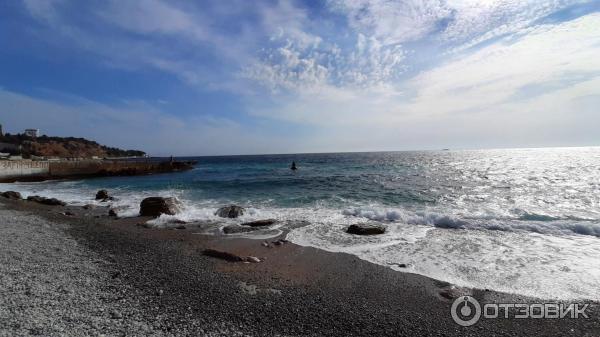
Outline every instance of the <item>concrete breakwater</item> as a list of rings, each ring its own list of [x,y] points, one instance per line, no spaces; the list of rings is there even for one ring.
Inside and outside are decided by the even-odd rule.
[[[111,160],[54,161],[0,161],[0,183],[20,181],[39,181],[57,179],[70,179],[109,176],[122,176],[141,175],[181,171],[191,169],[195,163],[191,161],[133,161]]]

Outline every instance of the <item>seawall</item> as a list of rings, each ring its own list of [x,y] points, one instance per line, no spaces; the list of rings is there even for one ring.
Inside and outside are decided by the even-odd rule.
[[[121,176],[144,175],[158,173],[164,173],[180,171],[191,169],[195,163],[194,162],[174,161],[136,161],[104,160],[60,161],[53,162],[49,161],[24,161],[0,161],[0,183],[20,181],[39,181],[57,179],[72,179],[107,176]]]

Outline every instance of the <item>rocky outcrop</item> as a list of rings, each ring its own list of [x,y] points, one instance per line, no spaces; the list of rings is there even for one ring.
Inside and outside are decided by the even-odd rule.
[[[376,235],[385,233],[386,229],[386,227],[382,225],[372,224],[353,224],[347,228],[346,232],[350,234],[361,235]]]
[[[30,196],[26,199],[29,201],[38,203],[51,206],[66,206],[66,203],[62,201],[55,198],[47,198],[39,196]]]
[[[260,220],[249,222],[242,223],[242,226],[256,227],[260,227],[273,225],[277,221],[274,219],[268,219],[264,220]]]
[[[11,191],[5,191],[7,192],[0,193],[1,196],[5,198],[12,199],[22,199],[22,197],[20,193],[19,192]]]
[[[82,138],[66,137],[50,137],[45,135],[32,139],[33,138],[20,134],[12,135],[4,134],[1,142],[11,144],[16,147],[21,147],[21,152],[37,156],[48,157],[77,158],[90,158],[95,156],[100,158],[109,157],[130,157],[135,156],[140,157],[145,155],[144,151],[130,150],[124,150],[105,146],[93,141]]]
[[[236,218],[244,214],[245,209],[239,206],[233,205],[229,205],[231,206],[222,207],[218,209],[215,213],[217,216],[225,218]]]
[[[143,216],[159,217],[162,214],[175,215],[179,210],[177,199],[173,198],[154,197],[150,197],[143,200],[140,205],[140,215]]]
[[[98,200],[108,200],[110,197],[108,193],[108,191],[103,189],[104,190],[99,190],[96,194],[95,199]]]

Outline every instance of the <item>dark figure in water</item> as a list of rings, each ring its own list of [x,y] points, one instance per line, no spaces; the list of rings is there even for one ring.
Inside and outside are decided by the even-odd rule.
[[[297,170],[296,164],[295,161],[293,161],[291,166],[291,170]]]

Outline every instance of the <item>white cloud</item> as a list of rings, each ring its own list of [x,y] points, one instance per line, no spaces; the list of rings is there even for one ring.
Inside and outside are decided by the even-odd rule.
[[[411,0],[405,1],[383,0],[329,0],[329,4],[332,9],[346,15],[351,26],[358,31],[376,38],[386,44],[398,44],[418,40],[431,34],[435,33],[433,38],[443,42],[464,44],[464,48],[503,34],[514,33],[528,26],[536,20],[575,3],[586,1],[567,0],[533,1],[511,0]]]
[[[395,44],[418,39],[433,31],[438,21],[450,15],[450,9],[441,0],[409,1],[377,0],[330,0],[329,3],[332,8],[347,15],[351,26],[381,41],[385,44]]]
[[[180,9],[158,0],[132,1],[114,1],[109,1],[109,5],[107,9],[102,11],[100,15],[107,20],[127,30],[138,33],[143,34],[157,33],[162,34],[187,34],[194,39],[198,39],[203,40],[208,39],[207,28],[205,25],[207,18],[195,12],[194,17]]]
[[[519,90],[525,87],[538,85],[584,75],[600,75],[600,15],[592,14],[576,20],[556,25],[543,25],[529,31],[526,35],[515,38],[507,38],[465,57],[461,57],[419,75],[410,83],[418,92],[411,104],[422,111],[446,113],[477,109],[481,110],[509,100]]]
[[[57,12],[56,7],[63,4],[64,0],[23,0],[26,7],[29,12],[36,18],[47,21],[52,21],[57,20],[58,16]]]
[[[325,85],[343,88],[369,88],[385,85],[398,77],[404,70],[405,53],[400,46],[386,46],[373,37],[368,38],[361,34],[357,35],[356,45],[342,49],[335,42],[325,41],[318,44],[309,45],[296,41],[293,37],[282,34],[278,39],[274,39],[275,44],[282,43],[279,47],[267,49],[263,57],[245,69],[244,76],[252,80],[257,81],[275,93],[285,90],[291,91],[306,90],[312,91],[318,90]]]
[[[317,126],[328,130],[328,141],[337,142],[333,139],[338,135],[340,143],[362,134],[363,146],[379,143],[394,144],[398,149],[422,137],[429,137],[423,143],[438,143],[443,147],[444,142],[496,146],[500,144],[554,144],[600,140],[589,125],[600,125],[600,115],[593,112],[600,99],[600,14],[591,14],[575,20],[554,25],[543,25],[531,30],[525,35],[503,39],[470,55],[455,58],[398,85],[384,85],[367,89],[341,88],[325,84],[313,90],[299,90],[293,98],[285,97],[273,108],[256,106],[253,113]],[[565,125],[579,133],[563,138]],[[351,142],[357,146],[361,146],[359,141]]]
[[[473,0],[449,1],[453,13],[452,19],[447,27],[440,35],[441,40],[451,43],[462,43],[457,47],[450,47],[454,51],[459,51],[485,41],[507,34],[517,33],[530,27],[534,22],[559,10],[577,3],[585,2],[588,0],[562,0],[540,1],[502,0],[485,1]]]

